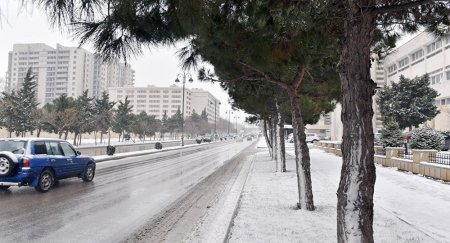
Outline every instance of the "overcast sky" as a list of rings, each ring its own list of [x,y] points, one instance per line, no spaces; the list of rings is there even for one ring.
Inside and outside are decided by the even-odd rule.
[[[0,9],[1,13],[0,20],[0,77],[4,79],[8,64],[7,55],[9,51],[11,51],[14,43],[44,43],[55,48],[57,43],[67,46],[78,46],[78,40],[73,40],[71,36],[56,29],[51,28],[43,11],[29,7],[26,9],[20,8],[19,0],[0,0]],[[139,56],[128,61],[136,73],[135,80],[135,86],[145,86],[149,85],[162,86],[168,86],[173,84],[178,74],[182,72],[176,55],[177,47],[155,47],[145,51],[143,55]],[[220,108],[222,117],[229,117],[224,113],[231,108],[228,102],[229,97],[226,92],[222,90],[218,84],[202,83],[196,80],[197,73],[193,70],[191,73],[194,77],[194,82],[185,84],[189,88],[201,88],[208,91],[221,100],[221,104]],[[244,120],[245,116],[244,112],[238,112],[240,122]],[[88,46],[81,46],[90,51],[94,51]]]

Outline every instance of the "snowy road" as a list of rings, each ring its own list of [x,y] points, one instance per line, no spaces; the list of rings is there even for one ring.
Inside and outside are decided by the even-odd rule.
[[[122,240],[148,222],[151,218],[176,200],[234,156],[245,149],[251,142],[233,142],[224,143],[215,143],[208,145],[186,148],[179,150],[100,163],[97,167],[97,174],[93,183],[84,183],[76,179],[62,180],[58,186],[48,193],[44,194],[37,193],[31,188],[16,188],[0,194],[0,242],[116,242]]]
[[[296,184],[295,165],[292,158],[287,162],[288,173],[275,173],[275,162],[269,159],[267,149],[260,149],[244,189],[240,208],[231,231],[230,242],[336,242],[336,193],[339,182],[341,166],[341,158],[311,147],[311,169],[315,204],[317,209],[313,213],[302,210],[295,210],[295,204],[298,200]],[[396,169],[377,166],[377,177],[375,189],[374,236],[376,242],[450,242],[450,184],[425,178],[420,176],[397,171]],[[289,144],[288,153],[293,154],[293,148]]]

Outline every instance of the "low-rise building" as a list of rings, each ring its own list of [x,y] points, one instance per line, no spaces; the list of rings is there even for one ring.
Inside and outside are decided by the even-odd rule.
[[[179,108],[182,112],[183,99],[182,94],[183,88],[175,85],[168,87],[159,87],[151,85],[145,87],[113,87],[108,89],[111,101],[117,102],[120,101],[124,102],[125,98],[127,97],[133,107],[132,112],[137,115],[143,111],[150,115],[154,115],[158,119],[162,119],[164,112],[167,112],[167,116],[169,117],[175,114]],[[199,89],[186,89],[185,90],[184,115],[186,117],[191,116],[194,110],[199,116],[205,108],[207,113],[209,122],[214,123],[215,114],[217,114],[217,120],[220,113],[220,102],[210,92]]]

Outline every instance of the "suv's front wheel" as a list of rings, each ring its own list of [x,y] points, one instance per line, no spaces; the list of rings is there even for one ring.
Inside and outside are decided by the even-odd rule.
[[[95,165],[93,163],[89,163],[86,167],[82,178],[84,182],[90,182],[94,179],[95,173]]]
[[[50,169],[46,169],[40,174],[38,185],[34,188],[38,191],[42,193],[48,192],[52,186],[53,186],[55,181],[54,174]]]

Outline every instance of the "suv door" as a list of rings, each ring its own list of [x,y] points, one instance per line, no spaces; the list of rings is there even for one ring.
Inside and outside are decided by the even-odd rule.
[[[59,178],[63,178],[69,176],[71,171],[69,161],[65,158],[63,153],[57,141],[45,141],[45,145],[47,150],[48,157],[51,165],[55,171],[56,177]]]
[[[85,164],[84,164],[82,159],[77,157],[77,153],[76,152],[69,143],[65,142],[60,142],[60,145],[63,151],[64,155],[70,163],[72,169],[71,173],[73,174],[71,175],[77,175],[83,172],[85,167]]]

